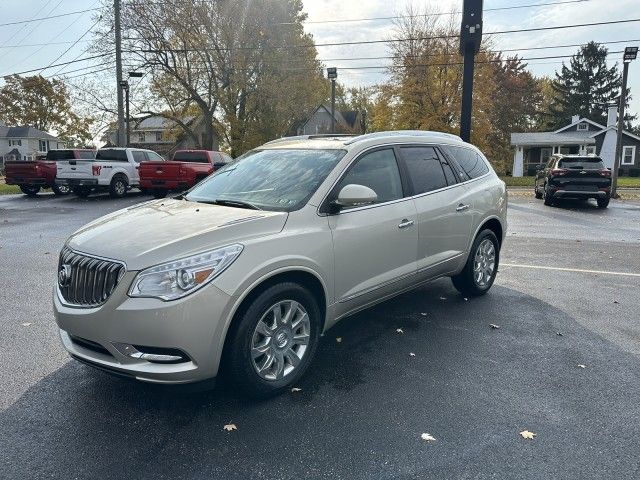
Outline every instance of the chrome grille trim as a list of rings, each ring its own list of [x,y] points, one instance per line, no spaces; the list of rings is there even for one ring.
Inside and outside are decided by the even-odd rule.
[[[91,255],[73,250],[65,246],[60,254],[58,272],[62,269],[63,265],[69,265],[71,269],[71,280],[65,284],[61,284],[59,279],[57,285],[60,299],[66,306],[85,308],[95,308],[105,303],[116,288],[126,271],[126,264],[121,261]]]

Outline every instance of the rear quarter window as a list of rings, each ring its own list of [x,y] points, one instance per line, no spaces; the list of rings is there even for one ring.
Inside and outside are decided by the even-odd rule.
[[[453,157],[461,168],[466,176],[470,179],[477,178],[484,175],[490,171],[484,160],[479,156],[477,152],[469,148],[444,145],[446,146],[442,146],[443,150]]]

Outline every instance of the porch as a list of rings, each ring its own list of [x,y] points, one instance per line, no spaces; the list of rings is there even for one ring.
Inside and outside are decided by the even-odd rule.
[[[515,147],[513,169],[512,176],[518,177],[535,175],[538,166],[547,163],[552,154],[558,153],[565,154],[578,154],[583,155],[596,154],[596,144],[595,139],[584,136],[574,136],[553,134],[551,138],[545,133],[526,133],[522,134],[512,134],[512,140],[511,144]]]

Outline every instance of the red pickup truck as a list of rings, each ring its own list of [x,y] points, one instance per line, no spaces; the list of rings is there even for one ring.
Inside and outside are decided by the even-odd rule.
[[[95,157],[95,150],[85,149],[63,149],[59,150],[49,150],[44,158],[33,161],[10,161],[5,164],[5,182],[9,185],[18,185],[23,193],[29,196],[36,196],[42,188],[51,188],[55,195],[65,195],[70,192],[69,187],[55,184],[57,169],[56,162],[61,160],[82,159],[88,159],[93,160]]]
[[[141,163],[139,168],[140,182],[140,188],[144,191],[151,191],[156,198],[164,198],[169,191],[180,190],[187,190],[219,168],[225,165],[232,160],[227,154],[215,151],[199,150],[177,150],[171,161],[154,161]]]

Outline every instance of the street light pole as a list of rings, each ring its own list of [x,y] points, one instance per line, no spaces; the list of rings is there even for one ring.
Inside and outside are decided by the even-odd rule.
[[[130,114],[130,86],[128,81],[123,81],[122,84],[125,91],[126,118],[126,146],[129,147],[131,142],[130,133],[131,133],[130,122],[131,121]],[[144,76],[141,72],[137,72],[129,72],[129,78],[140,78]]]
[[[473,84],[475,60],[475,54],[479,51],[482,39],[483,13],[483,0],[464,0],[460,39],[459,51],[464,60],[463,73],[463,80],[461,110],[460,129],[460,136],[464,142],[469,142],[471,137],[472,117]]]
[[[120,12],[121,0],[114,0],[114,13],[115,17],[114,21],[115,39],[116,70],[117,84],[117,146],[121,147],[123,145],[125,138],[125,124],[123,98],[122,91],[123,87],[122,70],[121,34],[121,25]]]
[[[623,60],[623,71],[621,93],[620,93],[618,109],[618,122],[617,135],[616,150],[614,162],[614,166],[611,177],[611,189],[610,196],[613,198],[617,198],[617,192],[618,172],[621,164],[622,148],[622,143],[624,124],[625,108],[627,96],[626,97],[628,78],[628,73],[629,63],[637,58],[638,47],[626,47],[625,50]]]

